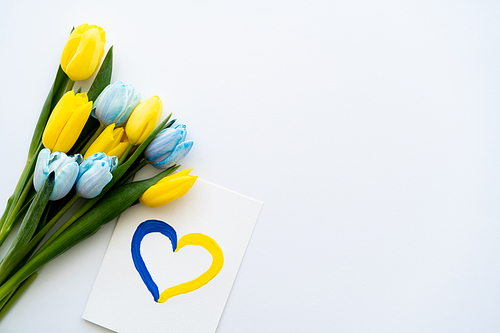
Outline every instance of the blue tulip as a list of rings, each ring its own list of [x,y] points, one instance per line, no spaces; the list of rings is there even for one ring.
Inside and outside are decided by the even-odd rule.
[[[140,103],[140,94],[130,84],[126,84],[122,81],[119,81],[107,86],[98,97],[93,106],[91,115],[98,119],[103,126],[107,126],[113,123],[118,127],[125,124],[133,110]]]
[[[118,159],[114,156],[110,157],[101,152],[92,155],[87,158],[80,164],[78,176],[76,182],[76,190],[78,195],[84,198],[90,199],[99,195],[104,187],[112,180],[112,173],[116,168],[118,164]]]
[[[152,141],[145,150],[145,156],[147,161],[153,166],[158,169],[165,169],[175,164],[187,155],[191,149],[194,143],[193,141],[184,141],[187,134],[186,126],[182,124],[179,124],[173,128],[168,128],[161,131]]]
[[[79,170],[79,164],[82,160],[82,156],[78,154],[72,156],[68,156],[64,153],[60,152],[55,152],[51,154],[49,148],[43,148],[38,155],[33,178],[33,184],[36,191],[38,192],[50,172],[55,171],[55,178],[53,191],[49,199],[53,201],[63,198],[72,188],[77,178]]]

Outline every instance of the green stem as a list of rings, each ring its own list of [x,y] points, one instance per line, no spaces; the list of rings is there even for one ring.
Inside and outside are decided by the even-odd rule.
[[[33,252],[32,252],[40,243],[43,238],[51,228],[68,210],[76,201],[80,197],[76,194],[71,200],[66,203],[49,222],[45,225],[43,229],[38,232],[30,241],[26,246],[23,251],[21,255],[11,262],[0,274],[0,280],[3,284],[5,278],[10,276],[21,268],[26,263]]]
[[[100,125],[99,127],[81,151],[80,153],[83,157],[87,151],[92,144],[99,136],[103,131],[105,128],[105,126],[104,125]]]
[[[0,230],[3,228],[5,221],[8,218],[10,210],[11,210],[14,198],[14,194],[8,199],[6,207],[2,216],[0,220]]]
[[[0,310],[2,310],[6,304],[18,288],[17,286],[16,288],[11,291],[4,299],[0,301]]]
[[[19,257],[13,262],[11,264],[2,275],[6,276],[12,273],[14,269],[18,268],[19,263],[28,256],[33,249],[37,246],[43,238],[53,226],[69,209],[77,200],[80,196],[76,195],[67,202],[65,206],[61,208],[55,216],[37,233],[35,235],[30,241]]]
[[[2,306],[0,312],[0,321],[10,309],[22,295],[37,277],[38,273],[36,271],[35,273],[31,275],[15,289],[4,299],[8,299],[8,300],[5,305]]]
[[[33,179],[33,173],[31,175],[16,203],[14,207],[11,211],[9,217],[2,227],[0,234],[0,246],[1,246],[9,234],[18,216],[19,211],[21,210],[24,205],[24,201],[30,190],[32,185]]]
[[[22,208],[17,212],[15,218],[14,216],[14,221],[17,221],[28,209],[30,205],[34,198],[34,196],[28,198]],[[14,223],[15,225],[15,222]]]
[[[14,264],[18,263],[17,264],[14,269],[10,268],[9,271],[8,275],[9,277],[14,273],[18,271],[23,265],[27,263],[34,252],[35,248],[40,244],[38,242],[33,249],[26,254],[26,251],[24,251],[19,259],[14,262]],[[37,232],[42,228],[46,221],[48,213],[50,210],[50,206],[54,203],[51,201],[48,202],[44,215],[40,221],[40,222],[37,228]],[[2,309],[3,305],[3,304],[0,303],[0,310]],[[4,301],[3,299],[2,302]]]
[[[21,177],[20,177],[15,189],[14,192],[15,193],[20,190],[21,187],[24,188],[24,184],[22,184],[23,178],[24,174],[25,175],[29,168],[31,160],[28,160],[26,163],[22,173],[21,172]]]
[[[4,212],[0,220],[0,231],[4,228],[6,222],[11,216],[14,208],[14,204],[18,204],[21,189],[24,189],[26,186],[28,174],[32,176],[34,170],[35,164],[36,159],[32,159],[32,157],[28,157],[28,159],[14,191],[10,198],[9,198]],[[37,148],[34,152],[37,156],[42,148],[42,144],[40,143]],[[1,240],[0,245],[4,242]]]
[[[120,158],[119,161],[118,165],[120,165],[126,160],[128,155],[133,148],[134,146],[133,144],[129,144],[129,145],[125,151]]]
[[[75,81],[72,81],[70,78],[67,86],[66,91],[66,92],[70,91],[73,88]]]

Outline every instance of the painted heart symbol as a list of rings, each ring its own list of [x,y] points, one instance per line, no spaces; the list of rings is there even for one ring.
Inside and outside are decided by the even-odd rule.
[[[138,226],[133,236],[131,244],[131,250],[133,262],[143,281],[157,303],[162,303],[174,296],[187,293],[197,289],[203,286],[213,279],[221,271],[224,261],[223,252],[216,242],[210,237],[200,233],[193,233],[185,235],[178,241],[176,232],[173,227],[165,222],[158,220],[146,220]],[[207,250],[212,256],[212,263],[208,270],[193,280],[165,289],[160,295],[158,287],[152,278],[145,264],[140,251],[140,246],[143,239],[148,233],[159,232],[170,239],[174,253],[180,249],[187,245],[193,245],[200,246]]]

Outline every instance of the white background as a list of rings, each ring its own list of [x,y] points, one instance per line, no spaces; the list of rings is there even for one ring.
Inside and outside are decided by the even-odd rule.
[[[144,98],[156,95],[163,99],[165,111],[188,125],[189,138],[195,140],[194,148],[183,164],[206,180],[265,202],[217,332],[500,332],[500,310],[499,139],[499,25],[500,3],[496,1],[260,1],[48,1],[1,1],[0,6],[0,107],[1,178],[0,201],[2,207],[14,188],[24,162],[37,116],[52,82],[64,43],[72,26],[92,22],[106,29],[107,47],[115,45],[114,79],[134,84]],[[1,332],[105,332],[80,318],[112,230],[110,226],[47,266],[25,296],[0,324]]]

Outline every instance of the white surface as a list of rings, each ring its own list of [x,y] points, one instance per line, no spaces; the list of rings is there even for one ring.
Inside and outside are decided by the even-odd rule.
[[[86,320],[120,333],[157,332],[214,333],[216,329],[242,260],[256,222],[262,207],[262,203],[202,180],[198,179],[188,194],[167,205],[154,209],[141,205],[134,206],[120,216],[83,315]],[[210,237],[219,245],[223,253],[223,266],[219,273],[209,282],[200,288],[189,293],[175,296],[162,303],[156,303],[134,266],[131,254],[131,240],[138,226],[148,219],[160,220],[169,224],[176,232],[178,240],[190,233],[201,233]],[[140,246],[141,255],[151,276],[158,288],[160,294],[166,289],[192,280],[204,273],[211,266],[212,258],[207,250],[199,246],[187,246],[173,254],[170,239],[159,233],[152,233],[145,236]]]
[[[217,332],[500,332],[500,298],[499,153],[499,3],[495,1],[137,1],[96,1],[77,2],[49,1],[1,1],[0,6],[0,138],[2,155],[0,204],[7,200],[22,168],[35,121],[52,81],[64,42],[72,26],[85,22],[98,23],[106,29],[108,44],[115,44],[115,79],[135,84],[144,98],[157,94],[164,100],[165,109],[187,125],[196,146],[182,165],[192,167],[203,179],[265,202]],[[27,295],[0,324],[0,332],[94,332],[100,329],[80,318],[112,229],[112,225],[46,267]]]

